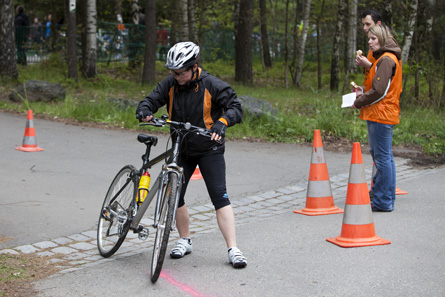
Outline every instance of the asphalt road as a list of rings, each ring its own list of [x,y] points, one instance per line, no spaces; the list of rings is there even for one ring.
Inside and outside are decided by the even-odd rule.
[[[95,227],[99,211],[109,185],[120,168],[127,164],[132,164],[139,168],[142,164],[141,157],[145,150],[145,146],[136,141],[137,134],[142,132],[89,128],[39,119],[35,116],[33,121],[35,129],[37,145],[45,151],[26,153],[14,149],[22,144],[27,115],[19,116],[0,112],[0,148],[2,153],[0,161],[1,180],[0,208],[0,235],[13,239],[0,244],[0,248],[22,245],[55,238],[69,234],[75,234]],[[228,196],[233,200],[253,193],[262,192],[308,179],[312,146],[303,145],[238,142],[228,141],[226,149],[227,177]],[[207,191],[203,180],[192,181],[187,191],[186,200],[187,206],[209,203]],[[350,163],[350,155],[326,152],[326,157],[329,161],[328,169],[331,175],[348,172]],[[164,151],[167,140],[167,136],[160,136],[158,145],[152,149],[152,157]],[[160,165],[152,169],[152,175],[156,177]],[[9,218],[14,213],[14,219]]]
[[[395,212],[389,213],[373,213],[377,235],[392,241],[390,245],[344,249],[327,242],[326,238],[340,235],[343,214],[311,217],[292,213],[297,204],[281,214],[240,224],[237,228],[238,244],[248,258],[249,263],[247,269],[235,270],[227,262],[225,246],[219,231],[198,234],[194,239],[194,252],[181,260],[165,259],[164,274],[154,286],[149,280],[150,250],[41,281],[35,284],[42,296],[284,296],[445,296],[445,243],[443,228],[445,221],[443,213],[445,209],[444,193],[445,167],[431,169],[414,169],[396,184],[410,193],[397,199]],[[38,146],[43,148],[44,152],[26,153],[15,151],[15,147],[21,145],[26,117],[0,113],[1,182],[0,205],[0,235],[12,239],[0,244],[0,249],[52,239],[94,229],[99,209],[108,186],[117,171],[127,163],[139,165],[143,147],[136,140],[137,132],[88,128],[43,120],[34,119]],[[306,145],[235,142],[229,142],[226,151],[229,196],[233,201],[279,188],[307,182],[310,164],[311,147]],[[325,152],[330,177],[348,174],[351,157],[349,153]],[[190,185],[186,201],[191,206],[209,202],[203,181],[199,180]],[[372,166],[369,154],[363,152],[365,166]],[[165,138],[161,137],[160,143],[152,153],[161,152]],[[344,207],[344,197],[335,199],[338,207]]]

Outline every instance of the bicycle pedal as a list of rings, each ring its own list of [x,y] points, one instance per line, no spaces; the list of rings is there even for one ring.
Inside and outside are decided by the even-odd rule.
[[[138,238],[143,241],[147,240],[147,239],[149,235],[149,230],[147,228],[143,228],[143,230],[138,233]]]

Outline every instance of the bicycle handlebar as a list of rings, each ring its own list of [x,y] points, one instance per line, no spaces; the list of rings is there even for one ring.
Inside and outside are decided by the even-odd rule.
[[[138,125],[143,126],[148,125],[158,127],[163,127],[166,125],[173,126],[174,128],[178,128],[182,130],[186,130],[192,132],[192,133],[196,133],[206,137],[211,137],[211,131],[201,127],[191,125],[189,122],[178,122],[169,120],[167,116],[161,116],[161,119],[153,117],[150,122],[145,123],[141,123]]]

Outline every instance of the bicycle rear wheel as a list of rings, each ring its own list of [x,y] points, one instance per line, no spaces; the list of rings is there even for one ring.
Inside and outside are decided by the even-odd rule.
[[[135,205],[135,199],[137,192],[137,179],[134,173],[137,169],[131,165],[127,165],[120,170],[113,180],[108,190],[100,212],[97,233],[97,243],[98,249],[101,255],[106,258],[112,256],[118,250],[125,238],[128,232]]]
[[[176,196],[177,195],[178,177],[175,173],[170,173],[168,176],[168,181],[163,190],[162,196],[162,200],[160,204],[159,215],[159,219],[157,227],[152,259],[151,274],[151,280],[154,284],[159,277],[163,264],[168,243],[169,237],[173,222],[173,213],[175,208]]]

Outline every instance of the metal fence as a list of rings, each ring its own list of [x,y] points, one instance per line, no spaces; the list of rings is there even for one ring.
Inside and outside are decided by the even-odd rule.
[[[144,38],[145,26],[132,24],[121,24],[99,21],[97,28],[97,62],[107,62],[130,61],[137,59],[143,60],[145,44]],[[22,40],[21,45],[17,41],[17,49],[18,55],[24,52],[28,63],[35,63],[43,60],[48,59],[53,40],[52,37],[46,36],[47,28],[43,26],[39,28],[32,27],[20,27],[16,28],[16,40]],[[232,30],[218,28],[214,28],[203,32],[203,43],[201,47],[202,57],[203,61],[210,62],[221,59],[231,61],[235,59],[235,36]],[[271,55],[276,61],[284,60],[284,36],[279,34],[275,39],[274,47],[270,39]],[[57,26],[55,50],[64,52],[66,41],[66,26]],[[315,61],[315,36],[309,36],[307,44],[305,61]],[[253,33],[253,58],[261,60],[261,42],[259,33]],[[165,60],[165,54],[170,46],[168,43],[166,46],[158,45],[157,55],[157,59],[161,60]],[[80,44],[80,34],[77,39],[79,57],[81,55]],[[324,51],[329,51],[331,45],[324,45]],[[292,45],[292,37],[290,37],[289,44]],[[169,35],[169,29],[166,29]]]

